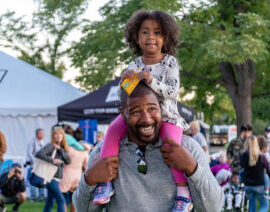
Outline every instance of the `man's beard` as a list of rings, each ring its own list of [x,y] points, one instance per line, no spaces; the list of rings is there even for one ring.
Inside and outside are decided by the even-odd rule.
[[[153,144],[157,142],[159,137],[159,128],[160,128],[157,123],[152,124],[154,125],[154,133],[153,131],[154,137],[150,140],[145,139],[143,136],[142,137],[139,131],[139,126],[136,126],[135,130],[132,129],[134,128],[130,128],[134,136],[141,142],[145,144]]]

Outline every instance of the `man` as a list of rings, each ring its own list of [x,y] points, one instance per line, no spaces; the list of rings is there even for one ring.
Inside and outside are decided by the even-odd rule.
[[[235,172],[239,173],[241,169],[240,162],[240,155],[244,150],[244,144],[247,137],[247,126],[243,125],[242,125],[240,129],[240,137],[232,140],[229,144],[228,148],[227,149],[227,154],[228,162],[231,167],[233,172]],[[251,133],[252,135],[252,131],[251,129]]]
[[[23,177],[23,173],[20,165],[16,163],[14,163],[11,170],[8,172],[1,175],[0,180],[0,191],[1,189],[0,198],[0,212],[5,212],[6,210],[5,204],[11,204],[15,203],[14,207],[13,208],[13,212],[19,211],[18,210],[19,206],[27,199],[27,196],[25,192],[26,188],[25,186],[25,182]]]
[[[208,151],[207,144],[206,140],[204,136],[200,131],[200,125],[198,121],[192,121],[190,124],[190,129],[189,129],[192,136],[194,140],[196,140],[198,142],[205,152],[207,152]]]
[[[33,166],[34,159],[36,152],[38,152],[44,145],[43,139],[44,139],[45,134],[43,129],[42,128],[38,128],[37,130],[36,128],[35,136],[28,145],[27,152],[27,161],[30,166],[30,167],[28,170],[28,174],[27,178],[29,179]],[[45,200],[44,199],[44,188],[38,188],[32,185],[30,185],[30,201],[35,201],[36,196],[37,196],[36,192],[38,189],[38,199],[41,201]]]
[[[97,133],[96,140],[96,144],[98,144],[98,143],[103,141],[104,137],[104,133],[102,131],[98,131]]]
[[[253,129],[251,125],[247,124],[246,127],[246,138],[252,135],[253,135]]]
[[[184,172],[187,178],[192,197],[194,208],[198,211],[216,212],[221,210],[223,199],[223,192],[211,172],[208,164],[209,162],[208,156],[203,152],[198,144],[191,137],[183,136],[182,143],[182,147],[170,139],[162,141],[159,137],[159,131],[162,121],[160,103],[156,94],[148,87],[143,83],[140,82],[129,97],[121,89],[121,113],[127,124],[128,133],[126,138],[121,141],[119,155],[100,159],[98,157],[102,143],[98,144],[89,158],[89,166],[85,173],[82,177],[79,185],[73,196],[73,200],[77,211],[83,212],[96,211],[101,211],[102,205],[93,205],[93,194],[97,183],[107,182],[112,180],[115,188],[116,195],[111,198],[110,203],[106,205],[106,209],[110,212],[129,211],[167,212],[172,211],[176,194],[176,186],[169,165]],[[140,161],[145,158],[146,165],[143,170]],[[144,158],[139,154],[138,150],[144,151]],[[166,142],[170,145],[161,145]]]

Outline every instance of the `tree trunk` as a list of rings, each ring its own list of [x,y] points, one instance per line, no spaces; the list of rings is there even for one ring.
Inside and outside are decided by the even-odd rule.
[[[252,60],[248,60],[242,64],[238,64],[233,67],[230,63],[224,62],[220,63],[219,66],[222,75],[222,79],[224,87],[226,88],[231,99],[236,112],[237,126],[237,130],[238,136],[240,133],[240,127],[247,124],[252,125],[252,107],[251,103],[252,91],[255,80],[255,69],[254,64]]]

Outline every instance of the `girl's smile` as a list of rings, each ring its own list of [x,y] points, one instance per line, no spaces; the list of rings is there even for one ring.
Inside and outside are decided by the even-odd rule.
[[[161,26],[160,25],[157,21],[150,19],[146,19],[146,20],[142,22],[139,32],[139,34],[138,39],[139,37],[138,43],[143,53],[143,57],[146,58],[150,57],[153,58],[153,57],[158,58],[162,58],[163,56],[162,51],[161,53],[164,42],[164,38],[162,32]]]

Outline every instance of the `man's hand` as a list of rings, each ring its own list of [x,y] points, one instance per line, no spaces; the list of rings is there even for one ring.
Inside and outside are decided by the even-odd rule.
[[[184,148],[172,140],[173,139],[165,138],[167,139],[163,139],[163,145],[161,148],[162,154],[165,164],[166,164],[176,169],[185,172],[186,176],[191,176],[195,171],[197,167],[197,163],[193,156]]]
[[[100,159],[95,160],[91,167],[89,167],[85,173],[85,180],[88,185],[92,186],[97,184],[98,183],[102,183],[110,181],[116,178],[118,171],[118,166],[119,160],[118,156],[109,156],[111,157],[107,157]]]
[[[148,84],[150,84],[152,81],[152,77],[151,72],[147,71],[142,71],[137,73],[137,77],[141,80],[142,80]]]
[[[15,167],[11,169],[8,174],[8,179],[9,179],[15,175],[15,168],[17,167]]]

